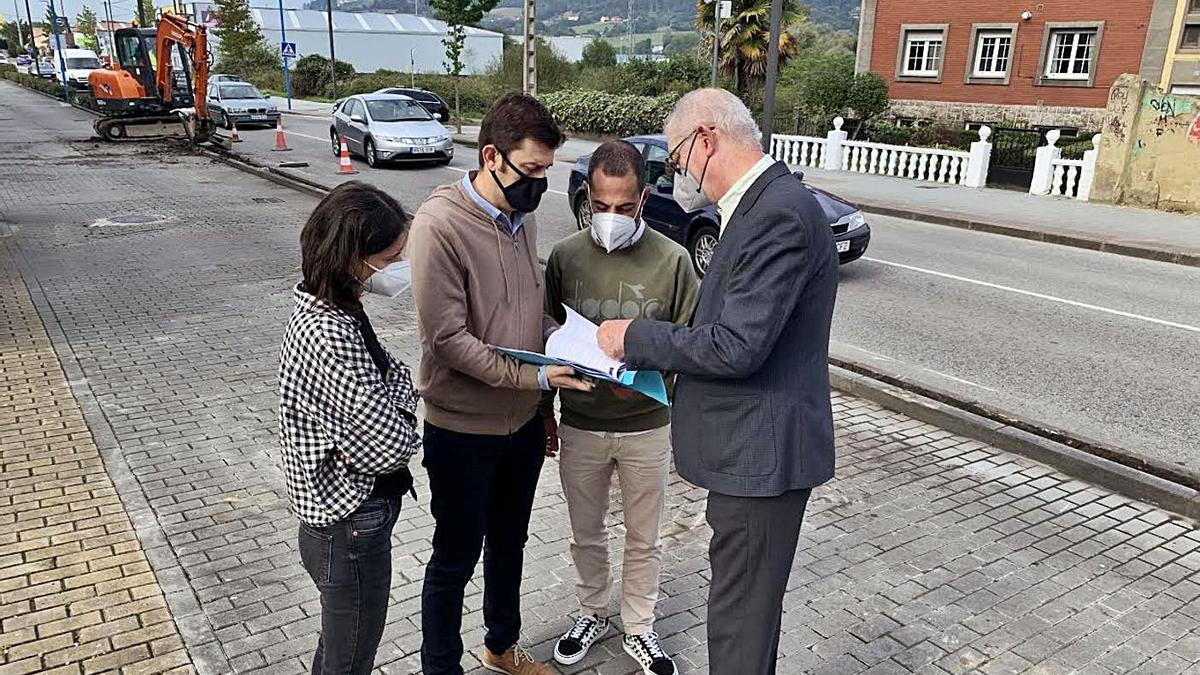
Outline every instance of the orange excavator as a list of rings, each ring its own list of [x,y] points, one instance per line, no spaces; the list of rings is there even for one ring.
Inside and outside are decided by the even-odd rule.
[[[93,108],[103,115],[93,126],[100,136],[111,141],[143,140],[177,136],[177,133],[162,133],[162,127],[182,126],[185,135],[196,144],[210,140],[216,129],[210,117],[205,94],[210,63],[206,27],[193,24],[180,15],[163,14],[153,28],[132,27],[115,30],[116,59],[111,68],[93,71],[89,76]],[[157,133],[145,133],[149,127],[156,127]]]

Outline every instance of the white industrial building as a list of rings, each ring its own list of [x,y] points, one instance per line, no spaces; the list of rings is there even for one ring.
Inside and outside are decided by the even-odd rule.
[[[410,14],[390,13],[356,13],[333,11],[333,23],[336,58],[353,66],[357,72],[367,73],[382,69],[404,72],[433,73],[445,71],[445,48],[442,42],[447,34],[447,25],[439,20]],[[298,57],[314,54],[329,57],[328,19],[325,11],[284,8],[283,13],[283,32],[287,41],[296,44]],[[480,73],[502,57],[503,34],[469,27],[463,59],[466,73]],[[252,14],[268,43],[277,47],[281,41],[279,5],[270,7],[252,3]],[[219,43],[219,28],[213,16],[214,4],[196,3],[188,6],[192,16],[212,29],[214,55]]]

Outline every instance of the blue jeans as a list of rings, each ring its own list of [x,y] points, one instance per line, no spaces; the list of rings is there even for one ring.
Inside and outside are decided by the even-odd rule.
[[[327,526],[317,527],[301,524],[299,530],[299,548],[303,565],[320,592],[322,627],[311,670],[313,675],[369,675],[373,668],[375,656],[385,625],[391,581],[391,533],[399,514],[400,499],[371,497],[346,518]]]
[[[544,458],[545,430],[541,416],[537,416],[512,435],[494,436],[463,434],[424,424],[424,464],[428,472],[435,529],[431,559],[426,568],[422,596],[422,668],[424,675],[461,675],[462,642],[461,629],[465,585],[471,580],[482,550],[484,562],[483,618],[486,627],[485,644],[494,654],[501,654],[517,643],[521,626],[520,595],[524,550],[533,501]]]

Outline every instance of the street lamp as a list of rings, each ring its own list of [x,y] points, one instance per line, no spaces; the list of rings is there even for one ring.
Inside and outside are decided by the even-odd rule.
[[[711,75],[711,87],[716,88],[718,80],[719,58],[720,27],[722,19],[726,19],[732,17],[732,0],[706,0],[706,2],[711,2],[714,6],[713,50],[712,54]]]
[[[333,9],[332,0],[326,0],[328,28],[331,68],[331,92],[335,101],[338,99],[337,90],[337,80],[336,61],[334,41],[334,27],[332,13]]]

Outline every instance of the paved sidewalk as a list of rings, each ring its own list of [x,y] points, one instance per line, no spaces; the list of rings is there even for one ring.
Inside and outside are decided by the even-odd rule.
[[[332,103],[326,103],[296,98],[292,98],[290,110],[288,107],[288,100],[283,96],[272,99],[283,113],[327,118],[332,114]]]
[[[75,141],[88,137],[87,121],[50,128],[62,111],[44,111],[35,143],[9,97],[0,103],[15,123],[0,129],[0,142],[12,150],[0,163],[14,179],[0,182],[0,220],[16,230],[0,242],[0,444],[16,429],[17,446],[0,446],[0,522],[51,517],[18,496],[65,501],[51,508],[101,521],[83,495],[103,500],[116,525],[126,510],[157,582],[195,669],[202,673],[305,673],[316,641],[318,598],[299,561],[278,462],[275,415],[277,351],[298,270],[297,233],[315,200],[200,158],[160,148],[98,146]],[[781,674],[982,673],[1200,675],[1200,535],[1195,522],[1076,480],[1038,464],[837,392],[838,479],[815,492],[784,604]],[[669,486],[665,562],[657,628],[685,674],[707,673],[704,621],[708,576],[703,492],[674,477]],[[575,604],[563,497],[551,461],[539,484],[526,558],[523,638],[545,659]],[[96,581],[53,543],[55,523],[37,523],[29,536],[50,538],[35,547],[0,527],[0,675],[31,672],[39,629],[58,630],[19,597],[9,601],[10,578],[24,578],[25,555],[74,589]],[[377,673],[415,673],[420,639],[419,594],[432,531],[425,471],[414,465],[420,499],[405,502],[396,530],[391,605]],[[381,340],[408,364],[417,361],[416,325],[411,302],[368,300]],[[623,675],[635,669],[612,636],[567,674]],[[24,458],[29,443],[56,442],[78,455],[98,438],[104,462],[86,454],[77,468],[59,468],[51,457]],[[464,641],[473,650],[483,641],[479,582],[467,589]],[[136,603],[156,597],[145,568],[135,562],[118,578],[139,588]],[[115,615],[129,602],[103,594],[80,616]],[[624,514],[615,502],[610,516],[618,561]],[[95,658],[118,658],[120,631],[103,632],[113,645]],[[159,215],[146,223],[116,225],[114,217]],[[463,661],[472,673],[483,673],[470,654]],[[84,433],[74,401],[86,411]],[[53,426],[61,416],[67,443]],[[108,546],[100,536],[81,546]],[[158,604],[149,613],[167,624]]]

